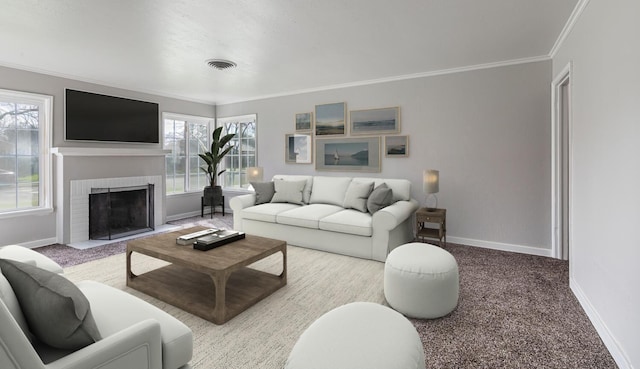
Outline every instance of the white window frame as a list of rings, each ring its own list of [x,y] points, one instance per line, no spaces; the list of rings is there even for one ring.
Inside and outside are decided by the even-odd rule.
[[[0,219],[11,218],[17,216],[35,215],[48,214],[53,212],[52,199],[53,187],[51,147],[52,149],[52,122],[53,96],[19,91],[0,89],[0,98],[22,103],[38,105],[42,108],[38,115],[39,123],[39,205],[33,208],[8,210],[0,212]]]
[[[216,127],[222,126],[223,130],[222,135],[226,134],[227,132],[225,127],[225,123],[232,123],[236,122],[243,123],[253,121],[255,125],[255,149],[254,158],[255,166],[259,165],[258,164],[258,119],[257,114],[247,114],[243,115],[233,116],[218,118],[216,122]],[[247,183],[243,186],[242,182],[240,186],[222,186],[226,190],[236,190],[245,191],[249,184]],[[225,170],[224,177],[222,183],[225,184],[227,183],[226,172]],[[240,168],[240,174],[242,179],[242,175],[243,169],[246,176],[246,168]],[[240,166],[242,162],[241,154],[238,159]],[[223,169],[229,169],[224,165],[225,161],[223,159]],[[242,138],[238,138],[240,143],[242,142]],[[239,150],[242,152],[242,148],[240,146]]]
[[[180,113],[164,112],[162,114],[162,146],[164,147],[165,142],[164,129],[166,119],[175,120],[181,120],[186,122],[185,129],[187,137],[190,134],[189,129],[189,123],[199,123],[207,125],[207,141],[205,144],[208,151],[211,143],[211,137],[215,124],[215,118],[181,114]],[[165,186],[165,196],[179,196],[184,194],[197,193],[202,191],[202,189],[194,190],[189,190],[190,186],[190,179],[189,172],[190,174],[189,147],[188,142],[186,145],[185,181],[184,186],[184,191],[180,192],[167,193],[168,186]],[[165,172],[165,178],[166,176],[166,170]]]

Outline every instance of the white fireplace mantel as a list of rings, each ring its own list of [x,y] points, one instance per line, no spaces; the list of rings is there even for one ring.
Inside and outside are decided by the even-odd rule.
[[[59,156],[164,156],[171,153],[171,150],[160,149],[134,148],[99,148],[77,147],[55,147],[51,149],[52,153]]]

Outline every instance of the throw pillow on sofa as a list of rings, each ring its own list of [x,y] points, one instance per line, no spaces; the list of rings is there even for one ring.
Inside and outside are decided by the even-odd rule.
[[[91,313],[89,301],[75,285],[63,276],[34,266],[12,260],[0,259],[0,268],[14,291],[30,329],[34,336],[44,343],[55,348],[75,350],[91,344],[101,339],[101,337]]]
[[[266,203],[268,203],[272,200],[275,190],[274,182],[250,182],[255,191],[256,197],[255,205]]]
[[[367,201],[374,187],[374,182],[363,183],[352,181],[349,185],[345,197],[343,207],[349,209],[347,208],[351,208],[367,213]]]
[[[369,213],[373,214],[379,210],[389,205],[393,204],[393,194],[392,189],[387,186],[386,183],[382,183],[373,190],[369,196],[367,203],[367,208]]]
[[[290,203],[302,205],[304,204],[303,199],[303,190],[305,186],[306,180],[300,181],[274,180],[274,186],[275,192],[270,202],[273,203]]]

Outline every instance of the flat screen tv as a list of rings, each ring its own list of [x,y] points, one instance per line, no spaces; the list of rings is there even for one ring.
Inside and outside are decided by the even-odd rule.
[[[65,140],[78,141],[99,141],[137,143],[159,143],[160,130],[159,125],[159,108],[157,103],[148,102],[68,89],[65,89]]]

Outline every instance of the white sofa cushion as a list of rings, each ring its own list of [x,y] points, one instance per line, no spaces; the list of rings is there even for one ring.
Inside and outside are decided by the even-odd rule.
[[[372,236],[372,217],[369,213],[365,213],[351,209],[346,209],[321,219],[319,223],[319,229],[329,231],[351,234],[362,236]]]
[[[358,210],[362,212],[367,212],[367,200],[369,196],[373,190],[374,181],[368,182],[363,182],[351,181],[348,187],[345,197],[343,207],[346,209],[352,208]]]
[[[313,176],[295,175],[274,175],[273,180],[279,179],[291,181],[305,180],[306,182],[305,186],[303,190],[303,201],[305,204],[309,204],[313,183]]]
[[[386,183],[388,187],[392,189],[393,193],[393,202],[404,200],[409,201],[411,198],[411,182],[407,180],[401,179],[392,179],[370,178],[363,178],[353,178],[353,181],[361,182],[365,182],[374,181],[374,188],[378,186],[383,183]]]
[[[311,195],[310,203],[317,204],[321,203],[343,206],[345,195],[351,179],[350,177],[333,177],[315,176],[313,179],[313,189]]]
[[[304,204],[303,197],[303,190],[305,186],[306,182],[302,180],[298,181],[280,180],[275,180],[274,182],[275,192],[271,200],[272,203],[283,203]]]
[[[276,217],[279,213],[290,210],[295,209],[301,207],[298,205],[287,203],[267,203],[245,208],[243,211],[243,218],[253,220],[268,222],[272,223],[276,223]]]
[[[339,206],[327,204],[310,204],[294,209],[282,212],[276,215],[276,223],[296,226],[317,229],[319,228],[319,223],[320,219],[343,210],[343,208]]]

